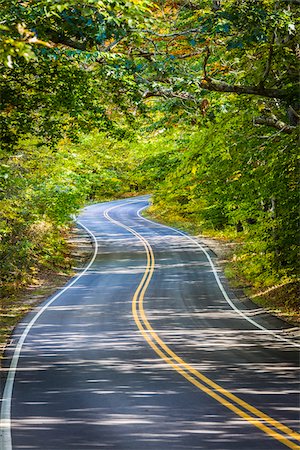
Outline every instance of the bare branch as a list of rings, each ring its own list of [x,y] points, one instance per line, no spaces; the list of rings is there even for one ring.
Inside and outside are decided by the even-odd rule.
[[[156,87],[151,90],[148,90],[144,92],[143,97],[144,99],[152,97],[176,98],[183,100],[187,100],[191,101],[196,102],[196,101],[195,97],[191,94],[187,92],[175,92],[171,89],[169,89],[161,87]]]
[[[282,121],[281,121],[274,116],[270,117],[262,116],[260,117],[256,117],[254,120],[254,124],[261,125],[266,125],[277,129],[281,131],[289,134],[293,132],[298,127],[292,126],[291,126]]]
[[[190,100],[197,103],[197,99],[193,95],[186,91],[174,91],[170,88],[166,88],[160,84],[158,86],[157,81],[162,82],[162,80],[149,80],[144,78],[139,75],[135,75],[135,79],[138,83],[142,83],[149,87],[143,94],[143,98],[156,97],[175,98],[179,98],[183,100]],[[172,81],[164,78],[163,82],[171,83]]]

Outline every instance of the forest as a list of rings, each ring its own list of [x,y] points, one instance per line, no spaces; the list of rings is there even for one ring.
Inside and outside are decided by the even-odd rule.
[[[236,242],[236,249],[226,271],[243,285],[260,292],[278,292],[280,306],[295,310],[298,282],[299,223],[299,188],[298,155],[300,110],[299,79],[300,39],[299,0],[157,0],[58,1],[48,0],[1,0],[0,43],[1,140],[0,161],[0,266],[2,307],[23,288],[36,283],[43,271],[69,271],[71,264],[67,239],[73,217],[85,204],[147,193],[152,194],[151,216],[195,233]]]

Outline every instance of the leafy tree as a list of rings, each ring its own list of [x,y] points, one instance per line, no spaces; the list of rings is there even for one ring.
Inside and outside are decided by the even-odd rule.
[[[114,123],[118,118],[118,113],[130,119],[134,105],[136,89],[129,69],[123,57],[111,52],[133,29],[137,29],[147,9],[147,3],[143,1],[112,2],[91,1],[81,4],[73,1],[53,3],[49,1],[29,2],[9,2],[2,0],[1,4],[3,20],[0,35],[2,52],[0,54],[2,82],[0,86],[1,98],[1,117],[4,143],[13,146],[22,134],[31,133],[45,138],[47,142],[51,140],[56,141],[60,135],[76,135],[76,130],[84,131],[94,129],[116,129]]]
[[[65,249],[62,236],[72,214],[87,200],[109,198],[129,192],[155,190],[156,207],[178,218],[195,222],[204,229],[231,230],[242,233],[247,242],[243,248],[245,275],[254,273],[258,280],[271,273],[269,281],[282,276],[294,275],[296,260],[295,231],[297,222],[296,155],[299,118],[299,0],[202,0],[176,1],[162,0],[154,4],[147,0],[90,1],[82,3],[72,1],[0,1],[2,18],[0,27],[1,97],[0,115],[2,138],[0,174],[0,248],[3,254],[2,273],[7,283],[26,281],[36,269],[62,263]]]
[[[36,51],[36,47],[43,48],[43,54],[55,49],[55,60],[62,60],[64,64],[76,64],[86,71],[101,65],[101,70],[95,70],[94,79],[101,73],[97,83],[101,84],[106,76],[121,84],[117,92],[124,98],[124,91],[131,93],[127,98],[124,109],[134,108],[142,101],[154,97],[176,99],[171,105],[178,112],[181,107],[185,112],[191,109],[206,116],[210,101],[209,92],[234,93],[238,95],[258,96],[262,100],[259,115],[254,121],[259,124],[265,124],[290,133],[299,120],[298,59],[299,15],[296,1],[285,1],[277,2],[269,0],[218,1],[176,2],[162,1],[156,6],[145,0],[135,1],[101,2],[93,0],[79,6],[77,2],[52,3],[44,0],[40,2],[14,3],[3,1],[4,18],[3,39],[5,49],[2,56],[6,64],[12,68],[16,55],[27,59],[41,57]],[[105,85],[107,92],[116,92]],[[290,125],[281,120],[290,118]],[[151,21],[151,11],[155,16]]]
[[[237,1],[230,0],[226,1],[169,2],[165,1],[160,3],[161,20],[157,20],[152,28],[143,31],[146,40],[141,51],[136,49],[136,56],[145,58],[148,62],[142,73],[138,75],[140,81],[144,86],[144,98],[154,97],[180,99],[182,108],[194,108],[205,117],[210,98],[215,105],[217,97],[210,97],[209,92],[226,93],[260,98],[260,103],[254,123],[267,125],[289,133],[299,121],[299,6],[297,1],[281,1],[259,0],[254,2],[250,0]]]
[[[238,116],[240,101],[229,110],[218,115],[214,123],[198,131],[191,128],[185,139],[173,139],[173,154],[181,153],[182,157],[155,189],[153,211],[169,219],[187,221],[198,225],[203,232],[210,230],[220,230],[224,233],[236,236],[240,234],[245,242],[241,250],[239,272],[252,281],[267,286],[285,278],[297,276],[298,264],[297,260],[299,185],[297,173],[297,142],[291,134],[281,135],[271,132],[265,125],[264,136],[259,133],[254,133],[250,118],[252,111],[242,117]],[[169,132],[164,138],[167,143],[170,139]]]

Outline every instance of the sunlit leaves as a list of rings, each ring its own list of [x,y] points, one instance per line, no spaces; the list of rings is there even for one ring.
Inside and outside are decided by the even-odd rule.
[[[265,253],[265,264],[274,271],[276,255],[279,265],[292,269],[295,253],[291,244],[296,215],[294,137],[254,127],[255,114],[275,114],[282,120],[287,120],[286,108],[291,104],[297,109],[298,94],[296,90],[299,74],[297,66],[299,19],[294,5],[268,0],[221,1],[221,8],[214,8],[211,0],[195,1],[161,1],[156,4],[147,0],[27,1],[0,0],[3,19],[0,26],[1,95],[2,147],[0,177],[3,212],[6,217],[1,226],[6,239],[0,242],[5,251],[12,252],[17,240],[20,266],[26,266],[26,257],[49,262],[57,257],[50,233],[69,220],[69,212],[74,212],[86,199],[117,195],[131,189],[161,188],[157,194],[161,207],[215,228],[243,226],[255,249]],[[282,100],[270,97],[259,103],[245,96],[236,104],[236,95],[210,92],[210,78],[233,85],[266,88],[289,89],[289,96]],[[46,255],[33,243],[32,234],[38,227],[43,223],[45,234],[50,229]],[[156,144],[123,142],[124,136],[142,132],[156,135]],[[174,127],[183,127],[180,132],[163,137]],[[82,141],[81,134],[92,130],[94,135]],[[94,130],[107,132],[105,137],[94,134]],[[134,160],[138,155],[143,160],[138,167]],[[128,156],[129,146],[133,152]]]
[[[214,123],[199,131],[190,129],[188,133],[184,133],[185,141],[172,136],[174,154],[182,154],[176,165],[169,170],[171,166],[165,161],[165,178],[156,188],[154,209],[158,212],[163,212],[168,220],[179,218],[184,221],[191,221],[204,231],[212,229],[233,236],[241,235],[245,243],[241,251],[241,263],[238,270],[252,281],[265,286],[296,275],[297,259],[297,250],[295,244],[297,233],[299,190],[295,168],[297,164],[297,136],[272,133],[266,128],[263,133],[253,127],[247,115],[251,115],[251,103],[247,103],[249,111],[246,116],[240,117],[237,112],[244,106],[241,100],[236,104],[217,116]],[[170,136],[166,133],[165,141],[170,142]]]

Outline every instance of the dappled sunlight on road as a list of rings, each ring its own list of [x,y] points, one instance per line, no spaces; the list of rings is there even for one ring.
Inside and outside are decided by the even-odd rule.
[[[106,221],[99,213],[102,207],[95,205],[85,209],[82,221],[92,228],[99,243],[98,253],[92,266],[59,300],[51,304],[31,329],[29,338],[25,340],[17,370],[13,396],[13,424],[14,450],[28,449],[35,450],[88,450],[93,449],[124,450],[260,450],[267,448],[278,450],[286,447],[240,416],[214,397],[219,387],[208,383],[203,387],[205,377],[287,426],[296,429],[298,378],[295,372],[296,350],[267,332],[254,326],[228,305],[217,286],[214,272],[203,252],[183,236],[155,225],[146,227],[141,218],[136,222],[136,207],[131,206],[135,218],[127,222],[147,238],[153,248],[155,259],[151,280],[138,304],[138,312],[143,334],[137,327],[132,308],[135,295],[143,290],[144,273],[150,268],[144,244],[128,231]],[[247,302],[239,302],[239,308],[243,313],[265,325],[267,315],[263,310],[249,306]],[[285,327],[279,328],[275,332],[281,336],[289,335]],[[25,326],[15,332],[13,346]],[[189,376],[199,381],[198,386],[190,381]],[[6,357],[8,362],[11,356],[9,348]]]

